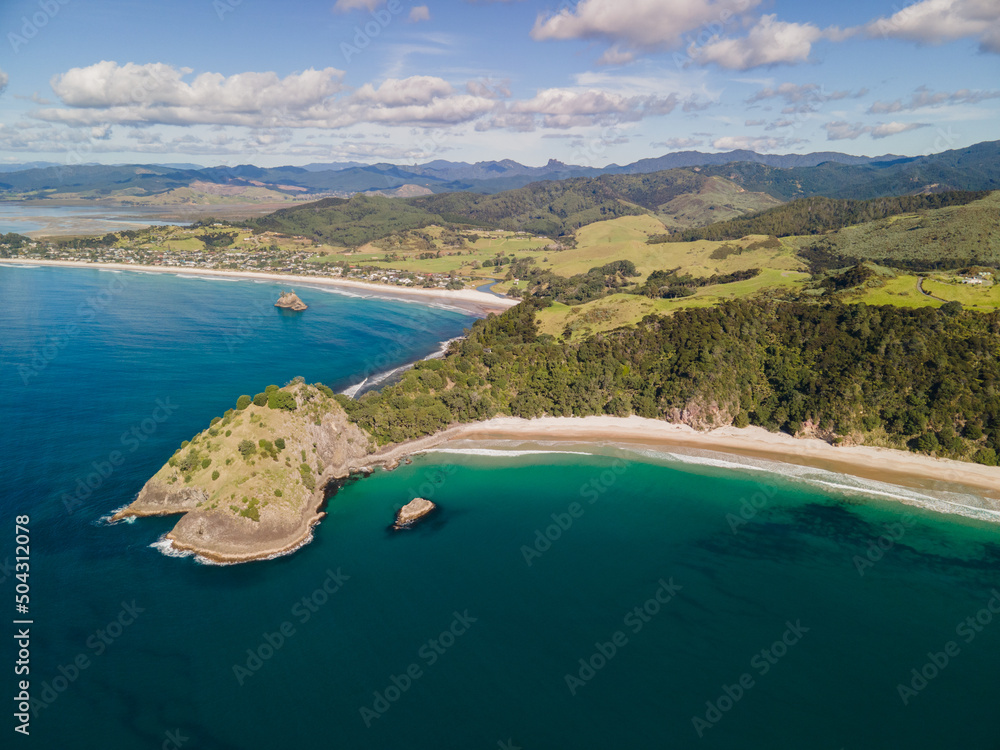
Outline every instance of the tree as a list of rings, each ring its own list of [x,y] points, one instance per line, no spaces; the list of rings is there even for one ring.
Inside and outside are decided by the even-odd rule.
[[[257,406],[263,406],[267,405],[268,401],[268,394],[264,392],[255,395],[253,399],[253,404]]]
[[[247,439],[244,439],[239,443],[238,450],[245,459],[249,459],[249,457],[256,453],[257,447],[253,442]]]
[[[241,411],[246,409],[252,402],[252,398],[248,395],[241,395],[238,399],[236,403],[236,408]]]
[[[294,410],[298,407],[293,395],[285,391],[276,390],[269,393],[267,404],[270,409],[279,409]]]

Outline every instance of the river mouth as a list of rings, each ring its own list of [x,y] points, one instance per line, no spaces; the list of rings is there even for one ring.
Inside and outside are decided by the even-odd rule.
[[[260,216],[282,207],[287,207],[288,203],[276,203],[191,205],[183,204],[152,206],[129,206],[110,201],[79,200],[52,200],[0,201],[0,234],[13,232],[35,238],[80,235],[94,235],[117,231],[141,229],[149,226],[186,225],[207,217],[236,220]]]

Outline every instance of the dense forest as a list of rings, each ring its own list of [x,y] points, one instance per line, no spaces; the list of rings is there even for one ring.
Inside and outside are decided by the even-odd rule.
[[[927,192],[941,192],[961,190],[1000,190],[1000,142],[993,141],[912,159],[865,164],[849,165],[830,162],[811,167],[778,168],[749,162],[701,167],[702,174],[721,176],[734,182],[749,191],[764,192],[783,201],[819,195],[835,198],[862,199]]]
[[[1000,315],[964,312],[957,303],[922,309],[746,300],[674,313],[672,317],[648,316],[640,324],[571,344],[537,333],[536,311],[547,303],[532,299],[502,314],[475,323],[467,338],[453,344],[446,358],[419,363],[395,385],[357,400],[337,396],[352,418],[384,444],[430,434],[453,423],[481,420],[502,414],[526,417],[613,414],[683,421],[701,427],[756,424],[771,430],[887,445],[995,465],[1000,444]]]
[[[769,235],[778,237],[819,234],[888,217],[930,209],[965,205],[988,196],[988,191],[954,191],[922,195],[877,198],[868,200],[844,200],[818,197],[799,199],[783,205],[751,215],[709,225],[651,237],[648,242],[652,244],[663,242],[686,242],[698,240],[726,241],[739,239],[751,235]]]
[[[582,227],[595,222],[651,212],[678,196],[698,191],[708,178],[693,171],[677,169],[653,174],[633,175],[606,175],[599,177],[537,182],[525,187],[490,195],[458,192],[403,199],[356,195],[350,199],[331,198],[308,204],[279,210],[272,214],[245,222],[248,227],[306,236],[325,242],[353,247],[400,232],[432,225],[470,226],[528,232],[554,238],[563,237]]]

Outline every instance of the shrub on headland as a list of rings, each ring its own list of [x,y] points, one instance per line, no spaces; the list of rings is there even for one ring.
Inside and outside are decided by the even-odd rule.
[[[268,407],[272,409],[281,409],[294,410],[297,408],[297,404],[293,396],[289,393],[284,391],[277,390],[271,391],[268,397]]]
[[[253,404],[257,406],[265,406],[268,401],[268,397],[267,393],[262,392],[255,395],[252,401]]]
[[[252,401],[251,397],[248,395],[241,395],[238,399],[236,403],[236,408],[241,411],[244,410],[251,405]]]

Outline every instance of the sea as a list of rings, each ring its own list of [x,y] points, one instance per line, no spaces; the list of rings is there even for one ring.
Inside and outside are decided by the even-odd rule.
[[[465,443],[413,457],[411,463],[350,481],[332,497],[312,542],[285,558],[228,566],[173,555],[160,541],[175,520],[164,517],[109,524],[178,446],[245,395],[300,377],[341,390],[433,354],[474,322],[459,309],[296,286],[309,309],[301,315],[273,308],[280,283],[0,264],[0,449],[3,493],[0,497],[0,693],[6,699],[0,747],[63,750],[271,750],[275,748],[521,750],[718,748],[818,750],[1000,748],[1000,526],[903,504],[917,493],[775,463],[695,452],[684,454],[585,444]],[[411,531],[390,531],[394,510],[419,494],[440,508]]]

